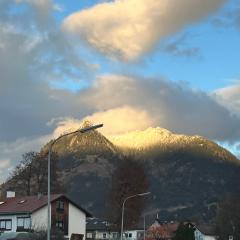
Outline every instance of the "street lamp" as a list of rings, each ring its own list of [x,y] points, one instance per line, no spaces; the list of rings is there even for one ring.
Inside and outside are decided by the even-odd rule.
[[[122,207],[122,215],[121,230],[121,240],[123,240],[123,229],[124,215],[124,210],[125,202],[129,199],[131,198],[144,196],[149,194],[152,192],[146,192],[144,193],[136,194],[128,197],[124,199]]]
[[[67,136],[70,135],[77,133],[83,133],[103,127],[103,124],[97,124],[99,125],[90,126],[83,128],[81,128],[75,131],[64,134],[60,136],[51,142],[49,146],[48,157],[48,195],[47,193],[48,197],[47,203],[48,207],[48,216],[47,235],[47,240],[50,240],[51,223],[50,216],[50,181],[50,162],[51,158],[52,148],[55,143],[62,138]]]
[[[144,239],[142,240],[145,240],[146,236],[146,219],[145,221],[146,215],[150,215],[154,213],[153,211],[147,213],[146,211],[143,215],[143,217],[144,223],[143,221],[144,229]],[[156,209],[154,211],[156,212],[160,210]]]

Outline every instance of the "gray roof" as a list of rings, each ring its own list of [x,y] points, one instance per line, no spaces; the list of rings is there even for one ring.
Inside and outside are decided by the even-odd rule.
[[[86,227],[87,231],[92,231],[96,230],[105,231],[109,231],[110,227],[110,223],[105,220],[104,220],[97,218],[88,218],[87,221]]]
[[[215,236],[216,234],[216,230],[214,225],[199,224],[201,225],[196,225],[196,227],[199,231],[205,235],[211,236]]]

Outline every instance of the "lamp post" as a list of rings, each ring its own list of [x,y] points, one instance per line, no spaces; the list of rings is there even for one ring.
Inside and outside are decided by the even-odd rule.
[[[156,209],[154,210],[155,212],[152,211],[147,213],[146,211],[143,215],[143,220],[144,234],[144,239],[142,240],[145,240],[146,236],[146,215],[150,215],[160,210]]]
[[[47,240],[50,240],[51,225],[50,208],[50,188],[50,168],[50,162],[51,158],[52,148],[55,143],[62,138],[75,133],[84,133],[98,128],[103,127],[103,124],[97,124],[99,125],[90,126],[83,128],[79,129],[75,131],[64,134],[60,136],[51,142],[49,146],[48,157],[48,195],[47,203],[48,209],[48,214],[47,219],[48,217],[47,228]]]
[[[145,233],[146,225],[145,220],[146,214],[144,212],[144,240],[145,240]]]
[[[146,193],[141,193],[130,196],[124,199],[122,207],[122,214],[121,229],[121,240],[123,240],[123,229],[124,215],[124,209],[126,201],[131,198],[144,196],[149,194],[152,192],[144,192]]]

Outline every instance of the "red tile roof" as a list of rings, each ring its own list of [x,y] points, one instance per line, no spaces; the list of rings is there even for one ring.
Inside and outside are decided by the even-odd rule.
[[[31,213],[47,205],[47,196],[40,196],[42,197],[34,196],[28,196],[24,197],[17,197],[7,198],[1,202],[5,202],[1,204],[0,205],[0,214],[9,213]],[[53,194],[55,195],[51,195],[51,202],[59,198],[64,195],[58,194]]]
[[[47,205],[47,197],[48,196],[44,195],[42,196],[33,196],[17,197],[7,198],[1,201],[0,202],[0,215],[9,214],[10,214],[32,213],[43,207]],[[80,206],[64,195],[62,194],[52,194],[51,197],[51,202],[52,202],[60,198],[60,197],[64,197],[65,198],[79,209],[86,213],[87,217],[91,217],[91,214],[84,209]]]

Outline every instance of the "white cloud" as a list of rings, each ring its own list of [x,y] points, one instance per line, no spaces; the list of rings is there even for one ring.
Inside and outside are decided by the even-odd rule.
[[[122,107],[127,106],[138,111],[144,111],[150,120],[148,122],[157,126],[163,127],[176,132],[180,133],[193,135],[196,134],[221,141],[234,141],[240,138],[240,133],[239,124],[240,120],[239,117],[231,115],[230,111],[216,102],[214,98],[206,93],[201,91],[193,90],[188,86],[181,83],[172,82],[161,79],[145,79],[138,77],[118,75],[108,75],[99,77],[95,82],[95,85],[81,92],[81,100],[82,104],[93,110],[91,112],[106,112],[112,110],[116,110],[114,120],[117,116],[117,108],[119,111]],[[122,125],[126,124],[123,120]]]
[[[23,154],[29,151],[39,151],[41,147],[47,143],[51,138],[52,140],[52,135],[45,135],[47,136],[42,136],[34,138],[20,138],[15,141],[9,142],[0,142],[0,183],[6,179],[9,175],[14,167],[20,162],[22,154]]]
[[[0,171],[5,169],[10,166],[10,160],[8,159],[0,159]]]
[[[240,84],[233,84],[235,85],[228,86],[223,88],[217,89],[214,93],[215,96],[217,101],[222,105],[228,108],[231,112],[240,116]]]
[[[148,112],[141,109],[134,108],[127,106],[115,108],[109,110],[96,112],[81,119],[67,118],[55,119],[50,123],[56,125],[56,128],[54,129],[53,136],[55,138],[65,133],[77,130],[81,127],[84,121],[89,121],[95,124],[104,123],[104,127],[97,130],[106,136],[110,136],[125,133],[129,131],[146,129],[147,127],[156,125],[156,120],[155,122],[154,116],[149,116]]]
[[[63,23],[63,29],[68,32],[76,35],[85,40],[94,47],[104,54],[126,60],[133,60],[151,50],[159,41],[165,37],[175,33],[188,25],[200,20],[219,8],[227,0],[183,0],[179,1],[173,0],[163,0],[159,1],[153,0],[114,0],[116,1],[101,3],[96,5],[91,8],[79,11],[72,14],[65,19]]]
[[[111,109],[104,111],[97,112],[92,115],[86,117],[82,120],[89,120],[94,123],[104,123],[104,127],[100,130],[103,134],[107,136],[116,135],[124,133],[135,130],[142,130],[147,128],[147,127],[156,125],[156,122],[154,118],[156,116],[150,116],[148,112],[142,109],[135,108],[128,106],[122,106],[124,107],[120,107]]]

